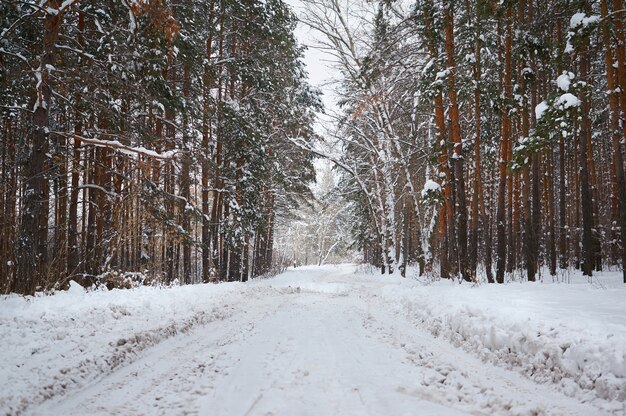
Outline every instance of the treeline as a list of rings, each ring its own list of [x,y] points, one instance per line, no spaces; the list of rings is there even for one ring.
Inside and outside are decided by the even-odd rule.
[[[310,205],[304,206],[287,216],[282,216],[276,223],[274,248],[279,258],[285,259],[285,264],[292,266],[350,263],[358,259],[358,252],[352,247],[351,226],[354,218],[351,213],[351,203],[347,203],[341,193],[336,192],[336,176],[331,163],[316,167],[317,173],[316,184],[313,191],[315,198]]]
[[[274,218],[309,194],[307,183],[315,177],[310,154],[291,144],[294,137],[304,142],[314,139],[311,128],[319,98],[308,86],[299,58],[302,52],[293,36],[295,17],[281,0],[185,0],[76,1],[71,0],[0,2],[0,248],[0,291],[30,294],[37,290],[64,286],[71,278],[87,284],[100,282],[118,285],[130,277],[165,283],[245,279],[271,271]]]
[[[544,266],[554,277],[559,269],[580,268],[586,276],[606,267],[623,268],[626,263],[626,193],[623,156],[626,133],[626,74],[624,28],[626,13],[622,0],[487,0],[471,1],[451,0],[381,1],[371,5],[341,0],[308,0],[307,24],[325,34],[323,43],[336,57],[344,76],[340,93],[342,98],[337,139],[343,143],[344,155],[334,160],[344,173],[342,183],[344,194],[354,203],[354,233],[369,262],[380,267],[383,273],[405,271],[408,263],[418,263],[422,272],[434,272],[442,276],[502,283],[510,278],[535,280]]]

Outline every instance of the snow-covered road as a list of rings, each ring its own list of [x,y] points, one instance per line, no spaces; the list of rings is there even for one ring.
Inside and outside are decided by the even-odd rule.
[[[60,395],[28,409],[28,413],[44,415],[124,414],[129,415],[160,414],[245,415],[430,415],[485,414],[518,415],[604,415],[597,407],[565,395],[553,383],[539,384],[521,374],[481,360],[477,355],[454,346],[441,337],[436,338],[382,294],[385,281],[379,278],[355,278],[352,267],[296,270],[279,277],[249,284],[244,287],[245,296],[235,296],[224,315],[184,334],[175,335],[140,353],[137,358],[97,378],[83,388]]]

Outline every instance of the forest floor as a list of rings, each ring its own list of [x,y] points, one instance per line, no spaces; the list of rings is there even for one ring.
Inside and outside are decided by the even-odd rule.
[[[446,281],[433,282],[371,275],[347,265],[294,268],[275,278],[243,283],[88,292],[74,285],[69,292],[34,298],[11,296],[0,299],[0,413],[51,415],[145,414],[258,415],[583,415],[624,414],[626,407],[626,292],[615,273],[605,273],[591,283],[572,275],[569,284],[553,282],[474,286]]]

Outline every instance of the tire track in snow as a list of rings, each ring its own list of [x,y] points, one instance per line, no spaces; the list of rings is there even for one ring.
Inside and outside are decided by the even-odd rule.
[[[368,328],[382,341],[395,348],[400,348],[406,352],[408,362],[424,369],[419,385],[410,389],[403,389],[403,393],[415,395],[476,414],[493,415],[564,415],[603,415],[601,411],[591,405],[579,403],[575,400],[566,396],[553,386],[539,384],[518,373],[482,361],[477,357],[434,336],[412,324],[403,313],[385,313],[385,302],[380,302],[377,307],[371,309],[371,314],[364,320],[363,325]]]
[[[29,409],[29,414],[38,415],[61,414],[68,415],[97,415],[120,414],[131,415],[158,414],[166,415],[175,414],[192,414],[197,413],[196,405],[198,397],[204,395],[212,388],[211,381],[227,370],[220,361],[224,348],[233,343],[242,342],[254,329],[255,325],[270,316],[280,304],[281,295],[271,294],[260,300],[261,308],[250,311],[246,310],[232,311],[223,320],[209,322],[207,324],[166,340],[143,352],[138,358],[113,372],[104,375],[93,383],[82,389],[48,401],[36,408]]]
[[[410,321],[408,316],[373,294],[376,288],[365,285],[336,284],[331,275],[323,278],[330,286],[311,284],[304,289],[252,287],[250,297],[228,318],[210,323],[184,336],[176,336],[144,352],[138,360],[103,378],[87,388],[33,410],[34,414],[138,414],[283,415],[318,415],[325,414],[358,415],[462,415],[466,414],[505,415],[600,415],[597,409],[568,398],[550,386],[537,384],[517,373],[481,361],[474,355],[433,336]]]

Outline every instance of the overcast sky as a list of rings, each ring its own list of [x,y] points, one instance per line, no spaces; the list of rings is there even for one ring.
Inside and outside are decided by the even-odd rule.
[[[308,48],[305,53],[304,60],[309,76],[309,80],[312,85],[320,89],[323,93],[322,100],[327,109],[331,109],[335,108],[336,100],[332,90],[332,86],[328,85],[334,80],[337,80],[339,75],[336,70],[332,67],[331,56],[315,46],[320,35],[302,23],[298,23],[295,33],[298,42]],[[304,6],[300,0],[285,0],[293,9],[296,15],[300,16]]]
[[[304,61],[309,77],[310,84],[318,88],[323,92],[322,101],[326,109],[331,112],[336,109],[336,97],[333,90],[332,82],[339,79],[339,74],[337,70],[333,68],[332,60],[332,56],[316,47],[320,34],[301,23],[298,23],[295,33],[298,43],[308,47],[305,52]],[[316,130],[321,136],[326,136],[325,131],[331,126],[332,120],[322,114],[318,114],[318,121],[316,126]],[[324,159],[316,159],[315,164],[319,180],[323,172],[327,170],[332,163]],[[300,16],[304,6],[300,0],[285,0],[293,9],[296,15]],[[318,186],[314,185],[312,190],[317,194],[319,191]]]

